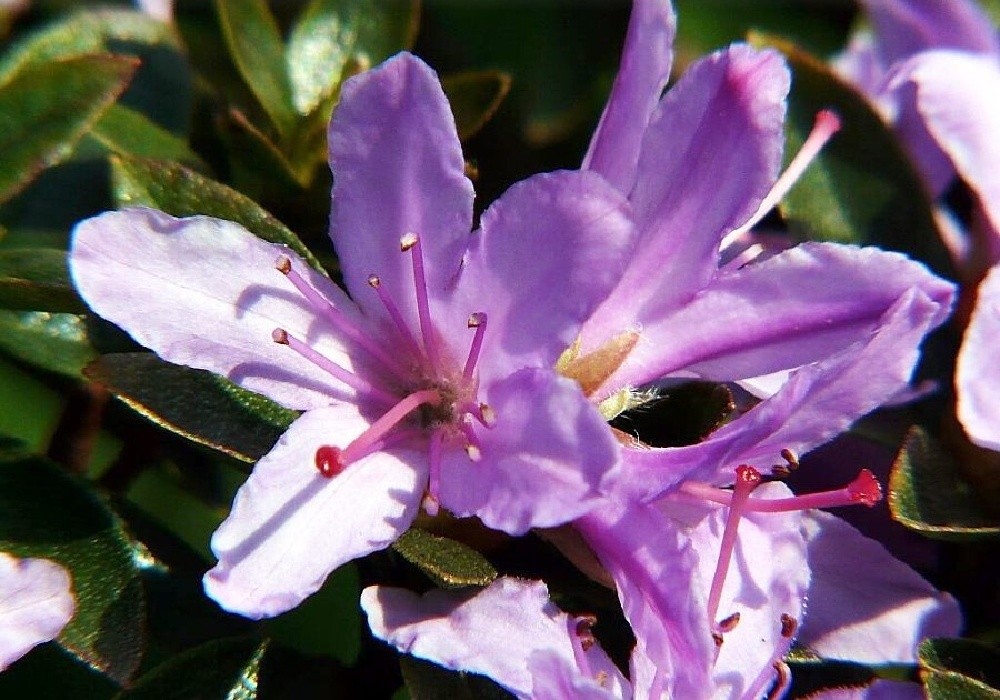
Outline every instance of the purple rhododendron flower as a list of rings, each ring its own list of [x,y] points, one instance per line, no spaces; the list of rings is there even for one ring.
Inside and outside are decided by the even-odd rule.
[[[211,543],[219,562],[205,577],[206,591],[225,608],[253,617],[273,616],[300,603],[340,564],[388,545],[410,526],[422,501],[431,512],[440,504],[458,516],[477,515],[487,526],[515,534],[575,519],[592,507],[618,460],[615,439],[577,385],[551,368],[619,276],[633,239],[625,198],[593,173],[564,172],[541,175],[513,186],[483,214],[480,229],[471,235],[473,195],[449,106],[433,71],[414,56],[404,53],[345,83],[329,132],[330,164],[335,175],[330,232],[351,298],[287,249],[262,241],[230,222],[200,217],[178,220],[157,211],[136,209],[104,214],[77,226],[70,259],[74,281],[91,307],[169,361],[216,372],[303,414],[256,466]]]
[[[0,671],[4,670],[34,647],[57,637],[72,617],[75,609],[75,600],[72,592],[70,575],[62,566],[50,560],[34,558],[19,559],[9,554],[0,552]]]

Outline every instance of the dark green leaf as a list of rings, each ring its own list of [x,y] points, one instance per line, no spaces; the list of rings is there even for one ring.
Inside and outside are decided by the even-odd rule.
[[[459,542],[445,538],[436,536],[418,528],[411,528],[393,544],[393,548],[408,561],[415,565],[439,585],[446,588],[487,585],[497,577],[497,571],[479,552]]]
[[[310,154],[304,154],[293,162],[269,137],[254,126],[241,111],[230,110],[225,132],[235,184],[242,191],[254,196],[267,196],[271,199],[279,198],[276,193],[301,191],[309,185],[317,164],[324,162],[326,157],[325,130],[322,144]]]
[[[505,690],[483,676],[450,671],[427,661],[408,656],[400,656],[400,667],[410,700],[505,700],[515,697]]]
[[[954,673],[928,672],[924,680],[924,689],[928,700],[1000,700],[1000,691],[985,685],[967,676]]]
[[[116,155],[112,160],[112,173],[114,193],[119,206],[143,206],[154,207],[178,217],[202,214],[239,223],[264,240],[287,245],[321,272],[322,266],[296,235],[252,200],[234,190],[177,163]]]
[[[7,309],[81,313],[87,310],[73,289],[68,274],[65,251],[48,249],[0,249],[0,307]]]
[[[122,92],[128,83],[137,65],[132,59],[100,55],[93,55],[56,61],[25,67],[0,86],[0,202],[10,199],[34,179],[41,170],[66,158],[76,142]]]
[[[920,645],[918,652],[919,661],[926,674],[925,683],[931,698],[945,700],[972,698],[1000,698],[1000,651],[982,643],[966,639],[940,639],[925,639]]]
[[[876,671],[864,665],[846,661],[815,658],[804,658],[800,656],[796,658],[785,658],[791,671],[792,683],[788,696],[795,698],[808,697],[827,689],[849,687],[861,688],[869,685],[877,679]]]
[[[442,85],[450,103],[458,129],[460,139],[465,140],[476,134],[489,120],[497,110],[509,91],[512,80],[508,74],[498,71],[478,71],[451,75],[442,80]]]
[[[793,231],[809,239],[873,245],[906,253],[948,276],[951,272],[951,263],[934,221],[930,199],[918,175],[896,138],[862,95],[835,75],[829,65],[787,43],[757,36],[754,41],[776,46],[786,54],[793,71],[793,82],[786,125],[786,162],[798,151],[812,127],[817,113],[822,109],[831,108],[840,116],[842,128],[809,167],[779,206]]]
[[[285,61],[284,47],[278,26],[265,0],[216,0],[216,6],[223,33],[231,55],[241,74],[280,134],[287,135],[292,132],[296,119]]]
[[[74,700],[109,700],[119,687],[101,673],[93,669],[53,642],[36,648],[0,675],[0,698],[70,698]]]
[[[138,667],[143,647],[144,603],[132,546],[117,518],[96,495],[83,484],[68,476],[54,464],[40,457],[24,456],[0,461],[0,550],[12,552],[19,556],[34,556],[50,558],[62,564],[70,571],[77,600],[76,614],[57,640],[61,645],[120,684],[126,683]]]
[[[204,168],[202,161],[189,147],[185,140],[164,129],[139,112],[130,109],[119,104],[114,104],[104,113],[91,130],[89,135],[113,153],[166,160],[180,161]]]
[[[890,475],[888,503],[893,517],[906,526],[933,538],[955,540],[970,539],[1000,535],[1000,524],[990,520],[980,509],[970,486],[960,479],[954,462],[933,437],[920,427],[916,426],[910,429],[896,458]]]
[[[85,371],[87,377],[102,384],[135,410],[159,425],[186,438],[247,462],[254,462],[270,449],[297,414],[281,407],[262,396],[246,391],[211,373],[168,363],[149,353],[106,354],[90,364]]]
[[[411,0],[311,0],[292,29],[286,56],[295,108],[304,116],[312,113],[334,94],[342,81],[350,72],[371,67],[412,44],[416,31],[418,19],[418,3]]]
[[[268,643],[252,638],[237,638],[216,640],[182,653],[155,668],[138,679],[134,685],[118,694],[114,700],[254,700],[257,696],[258,673],[261,661],[266,652]]]
[[[60,313],[0,310],[0,351],[25,363],[51,371],[76,377],[96,355],[88,340],[84,317],[72,314]]]

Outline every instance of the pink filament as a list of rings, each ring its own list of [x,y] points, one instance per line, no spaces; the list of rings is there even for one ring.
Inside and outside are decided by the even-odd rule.
[[[417,307],[421,333],[427,358],[431,369],[435,371],[439,369],[439,353],[430,316],[429,304],[422,252],[422,248],[419,237],[414,234],[409,234],[400,241],[402,250],[410,252],[412,265]]]
[[[475,328],[475,333],[470,348],[468,356],[463,372],[463,377],[467,380],[471,380],[473,376],[478,361],[487,324],[487,315],[481,312],[472,314],[469,318],[468,323],[469,328]]]
[[[378,450],[381,446],[387,433],[413,411],[423,405],[440,403],[441,398],[439,392],[433,389],[425,389],[408,395],[397,403],[370,426],[366,431],[356,438],[343,450],[342,459],[345,464],[350,464],[373,452]]]
[[[419,346],[402,316],[398,308],[387,293],[382,288],[380,280],[377,275],[370,275],[368,279],[369,286],[374,289],[380,301],[383,305],[389,315],[404,341],[409,347],[414,354],[419,354]]]
[[[867,469],[862,469],[854,480],[844,488],[778,499],[750,499],[744,506],[744,512],[784,512],[817,508],[827,508],[854,505],[865,505],[873,508],[882,498],[881,487],[873,473]],[[679,487],[682,492],[700,499],[728,506],[732,503],[735,493],[706,484],[697,482],[686,482]]]
[[[429,473],[428,486],[429,498],[424,500],[424,509],[433,517],[438,513],[441,464],[441,456],[444,433],[440,430],[435,430],[431,436],[428,450],[429,456]]]
[[[738,526],[748,500],[752,492],[761,481],[761,476],[757,470],[747,465],[741,465],[736,469],[737,477],[733,490],[721,543],[719,559],[711,584],[708,601],[708,619],[714,627],[722,592],[738,533]]]

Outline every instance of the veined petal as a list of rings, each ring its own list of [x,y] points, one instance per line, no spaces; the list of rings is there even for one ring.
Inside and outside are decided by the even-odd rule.
[[[206,217],[179,219],[149,208],[106,213],[82,222],[74,229],[69,268],[79,292],[95,312],[122,327],[139,342],[169,361],[222,374],[244,387],[264,394],[290,408],[307,409],[329,404],[333,400],[350,398],[355,392],[286,347],[273,342],[272,333],[278,327],[307,342],[318,352],[349,369],[352,363],[338,334],[275,267],[280,256],[288,256],[295,268],[338,310],[357,321],[359,314],[345,294],[285,247],[263,241],[236,224]]]
[[[966,332],[958,357],[955,381],[958,398],[957,407],[958,418],[974,443],[993,450],[1000,450],[1000,362],[998,362],[997,349],[1000,345],[1000,266],[995,266],[979,285],[976,306]]]
[[[688,304],[669,316],[646,319],[638,344],[617,374],[611,377],[606,386],[637,385],[677,371],[716,381],[739,381],[819,361],[872,334],[885,313],[907,290],[918,289],[939,306],[929,325],[938,326],[949,313],[954,286],[902,255],[875,249],[823,243],[806,243],[780,253],[760,263],[721,273]]]
[[[802,515],[808,546],[808,556],[813,575],[809,591],[809,608],[799,641],[825,658],[846,659],[863,663],[915,663],[918,643],[926,637],[953,637],[959,634],[962,622],[958,604],[950,595],[938,591],[909,567],[892,557],[877,541],[866,538],[846,523],[827,513],[811,511]]]
[[[69,574],[62,566],[50,560],[33,558],[20,559],[0,551],[0,672],[37,645],[55,638],[72,617],[75,609],[75,603]]]
[[[779,391],[698,444],[675,448],[624,450],[620,488],[641,499],[654,499],[686,479],[726,484],[734,467],[740,463],[769,465],[784,448],[801,455],[846,430],[854,421],[878,407],[906,388],[918,360],[920,343],[941,313],[941,303],[929,299],[922,291],[914,289],[907,292],[888,310],[871,335],[822,362],[804,366],[793,373]]]
[[[496,380],[524,366],[551,368],[565,349],[576,339],[581,325],[616,284],[634,245],[634,231],[625,198],[594,173],[565,171],[538,175],[514,185],[483,214],[480,233],[469,251],[455,297],[448,302],[451,313],[462,314],[450,323],[458,328],[472,312],[486,312],[488,322],[478,369],[481,383]]]
[[[560,665],[577,668],[570,632],[570,617],[551,603],[545,583],[506,578],[499,578],[472,597],[453,591],[434,590],[422,596],[400,589],[381,586],[369,587],[362,592],[361,605],[367,616],[373,634],[406,653],[429,660],[451,669],[483,674],[491,678],[521,698],[532,697],[533,680],[528,660],[538,651],[553,653]],[[621,676],[599,646],[595,645],[585,655],[594,672],[606,671],[614,681],[622,682]],[[516,639],[510,636],[516,630]]]
[[[618,445],[600,414],[585,398],[577,384],[548,370],[525,369],[485,388],[484,398],[497,417],[495,424],[488,428],[476,429],[482,459],[473,462],[463,450],[453,446],[442,454],[441,504],[460,517],[476,515],[489,527],[519,536],[532,527],[554,527],[577,518],[596,504],[603,485],[618,463]]]
[[[735,45],[694,63],[661,101],[643,141],[635,188],[630,197],[640,235],[639,250],[615,291],[586,326],[583,338],[586,351],[621,332],[666,314],[694,296],[718,270],[719,245],[724,235],[746,221],[754,213],[778,175],[783,145],[783,126],[790,73],[780,55],[770,50],[758,51],[744,45]]]
[[[368,285],[368,277],[375,273],[416,331],[416,309],[410,258],[400,253],[400,238],[411,232],[420,237],[429,289],[442,289],[457,271],[471,231],[473,188],[464,174],[464,162],[452,113],[434,70],[413,55],[403,52],[377,67],[346,80],[329,128],[329,158],[334,177],[329,231],[340,260],[347,289],[370,316],[382,317],[385,313]]]
[[[329,479],[320,474],[315,463],[317,447],[328,445],[343,448],[370,425],[353,406],[341,405],[312,410],[302,415],[258,464],[235,498],[231,512],[212,538],[212,548],[220,562],[204,576],[205,591],[225,609],[253,618],[271,617],[294,607],[320,587],[329,573],[344,563],[389,545],[409,527],[417,512],[426,480],[426,457],[423,453],[400,449],[377,452],[348,466],[343,472]]]
[[[860,0],[873,24],[878,52],[885,67],[919,52],[932,49],[957,49],[972,52],[1000,55],[1000,43],[990,20],[976,3],[970,0],[879,0]]]
[[[634,184],[642,140],[654,109],[669,78],[672,61],[672,50],[676,29],[676,15],[669,0],[637,0],[633,4],[618,73],[599,123],[593,135],[582,167],[599,173],[626,196],[630,193]]]

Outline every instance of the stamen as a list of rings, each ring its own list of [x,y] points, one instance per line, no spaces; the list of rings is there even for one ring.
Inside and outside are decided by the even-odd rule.
[[[470,413],[465,413],[457,424],[457,425],[466,438],[467,442],[465,450],[470,459],[474,462],[479,462],[482,458],[481,444],[471,424],[472,417]]]
[[[373,274],[368,277],[368,283],[370,287],[374,289],[379,299],[385,308],[404,341],[408,345],[411,352],[416,355],[420,354],[419,346],[416,340],[390,296],[382,289],[380,278]]]
[[[479,413],[477,417],[484,427],[491,428],[496,424],[497,417],[494,409],[486,403],[479,403]]]
[[[285,345],[335,378],[359,392],[368,394],[390,404],[396,402],[396,397],[382,389],[372,385],[367,381],[323,356],[307,344],[288,334],[284,329],[277,328],[272,331],[272,340],[276,343]]]
[[[787,613],[783,613],[780,617],[781,629],[781,636],[787,639],[792,638],[795,634],[798,627],[798,623],[796,619]]]
[[[767,694],[766,700],[777,700],[783,697],[788,689],[791,682],[791,671],[787,663],[781,660],[774,661],[773,667],[777,674],[777,678],[774,685]]]
[[[439,392],[433,389],[427,389],[412,393],[397,403],[377,420],[363,433],[352,441],[342,452],[341,459],[346,464],[352,463],[366,456],[378,448],[384,436],[407,416],[422,405],[439,403],[441,399]]]
[[[401,252],[410,252],[412,264],[418,314],[421,332],[428,361],[431,369],[436,371],[439,367],[438,356],[438,350],[430,317],[429,305],[420,238],[414,233],[408,233],[400,239]]]
[[[294,270],[290,258],[283,255],[277,261],[275,265],[276,269],[286,276],[291,283],[310,304],[317,311],[323,315],[348,338],[366,350],[387,368],[402,377],[406,375],[405,369],[378,345],[343,313],[335,307],[309,284],[304,277]]]
[[[882,489],[877,479],[869,469],[862,469],[854,480],[843,488],[828,491],[776,499],[750,499],[744,508],[744,512],[784,512],[817,508],[828,508],[853,505],[862,505],[873,507],[882,499]],[[697,498],[728,506],[732,504],[735,493],[699,482],[685,482],[680,487],[680,491]]]
[[[818,112],[812,129],[799,151],[776,181],[751,218],[739,228],[726,235],[721,244],[721,248],[726,248],[759,223],[787,194],[795,183],[829,140],[840,129],[841,123],[837,114],[830,110],[825,109]]]
[[[711,584],[708,601],[708,620],[714,624],[717,615],[723,587],[734,548],[736,543],[739,522],[751,493],[761,481],[761,476],[757,470],[747,465],[740,465],[736,471],[736,479],[731,496],[727,518],[720,546],[719,561]]]
[[[592,614],[578,617],[570,616],[567,621],[567,625],[575,660],[581,675],[588,677],[594,677],[586,653],[596,642],[592,629],[598,620]]]
[[[438,495],[440,486],[441,454],[444,435],[442,430],[435,430],[431,436],[428,452],[429,460],[428,498],[424,500],[424,510],[432,517],[437,515],[439,507]]]
[[[726,633],[730,632],[738,626],[741,616],[740,612],[735,612],[718,623],[718,629],[720,633]]]
[[[463,376],[466,380],[471,380],[479,357],[486,328],[487,320],[487,314],[478,312],[471,314],[467,322],[469,328],[474,328],[475,332],[464,369]]]
[[[583,651],[588,651],[595,645],[596,641],[592,629],[597,621],[596,616],[590,615],[585,615],[578,618],[575,632]]]

